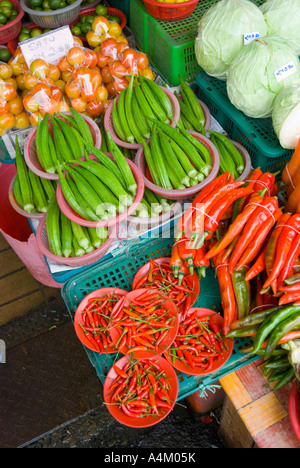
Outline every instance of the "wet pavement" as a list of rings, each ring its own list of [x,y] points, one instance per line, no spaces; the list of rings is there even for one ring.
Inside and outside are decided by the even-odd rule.
[[[103,402],[102,385],[83,347],[76,336],[69,314],[59,293],[56,300],[44,308],[30,313],[19,319],[0,327],[0,339],[4,340],[6,345],[6,363],[1,363],[0,381],[2,398],[0,400],[0,423],[1,429],[0,448],[75,448],[134,449],[163,448],[167,449],[190,448],[226,448],[218,433],[221,407],[205,415],[194,412],[185,399],[179,401],[172,412],[162,421],[154,427],[146,429],[134,429],[121,425],[110,414]]]

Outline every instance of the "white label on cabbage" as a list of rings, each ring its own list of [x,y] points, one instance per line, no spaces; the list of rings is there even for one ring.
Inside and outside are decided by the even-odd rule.
[[[274,72],[276,78],[278,82],[280,82],[284,80],[286,78],[295,73],[296,73],[297,70],[294,62],[292,61],[290,62],[282,67],[281,67]]]
[[[260,36],[259,32],[254,32],[252,33],[244,34],[244,45],[248,45],[249,44],[254,40],[260,37]]]
[[[56,64],[59,62],[60,58],[64,56],[74,44],[74,39],[69,26],[65,26],[25,41],[20,44],[20,47],[25,59],[27,66],[30,67],[30,64],[36,59],[42,59],[51,64]]]

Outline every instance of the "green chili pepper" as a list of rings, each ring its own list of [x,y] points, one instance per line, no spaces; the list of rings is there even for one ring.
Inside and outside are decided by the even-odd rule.
[[[269,309],[253,313],[239,320],[238,320],[231,324],[231,328],[233,329],[237,329],[244,328],[249,326],[258,325],[262,323],[269,316],[275,312],[282,309],[282,308],[283,307],[279,306],[278,307],[274,307]]]
[[[246,337],[251,336],[257,333],[258,327],[257,325],[253,326],[232,330],[225,336],[228,338]]]
[[[267,359],[271,356],[273,351],[276,347],[281,339],[288,333],[293,330],[300,328],[300,311],[297,312],[290,316],[285,320],[281,321],[273,330],[271,335],[269,338],[265,352],[265,359]],[[297,309],[297,307],[294,308]]]
[[[274,388],[275,391],[283,387],[289,383],[294,380],[295,376],[294,370],[291,366],[291,368],[287,370],[282,374],[281,373],[281,377],[278,381]]]
[[[289,317],[297,312],[300,313],[300,307],[292,306],[294,305],[290,305],[285,307],[281,308],[277,311],[276,311],[264,320],[260,326],[254,340],[252,354],[256,354],[256,353],[261,347],[263,343],[267,337],[281,322],[285,320]]]
[[[251,298],[249,282],[245,281],[246,270],[245,266],[239,271],[234,270],[232,277],[233,286],[237,304],[238,312],[238,318],[240,319],[246,316],[250,313],[251,305]]]

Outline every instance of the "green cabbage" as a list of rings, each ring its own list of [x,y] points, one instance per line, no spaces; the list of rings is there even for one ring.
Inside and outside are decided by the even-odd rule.
[[[260,8],[265,18],[268,28],[268,35],[278,35],[290,41],[297,54],[300,55],[300,0],[268,0]]]
[[[275,100],[272,116],[273,127],[282,147],[289,149],[295,149],[300,137],[300,79],[291,86],[283,89],[278,95]]]
[[[300,78],[300,65],[298,57],[289,42],[278,36],[273,35],[257,39],[241,50],[232,63],[229,69],[227,78],[227,90],[229,99],[234,106],[248,116],[255,118],[263,118],[270,117],[273,111],[274,101],[276,97],[283,88],[292,85],[296,80]],[[281,81],[274,76],[276,72],[287,65],[292,67],[295,72],[287,76],[280,75]]]
[[[198,26],[198,35],[195,42],[195,52],[197,61],[201,68],[209,75],[225,81],[228,68],[239,51],[244,47],[244,34],[257,33],[261,36],[267,35],[267,27],[262,12],[254,3],[249,0],[222,0],[209,8],[200,20]]]

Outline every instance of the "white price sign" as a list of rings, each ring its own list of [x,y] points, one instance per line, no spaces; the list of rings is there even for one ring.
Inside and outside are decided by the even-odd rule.
[[[249,44],[256,39],[258,39],[260,36],[259,32],[252,32],[254,33],[250,33],[244,34],[244,45],[248,45]]]
[[[62,27],[23,42],[19,45],[24,56],[28,68],[32,62],[37,59],[43,59],[48,63],[56,65],[62,56],[66,55],[70,48],[72,48],[74,44],[74,39],[69,26],[64,26]]]
[[[280,82],[284,80],[286,78],[297,72],[297,69],[294,62],[292,61],[282,67],[276,70],[274,73],[277,81]]]

